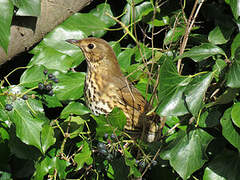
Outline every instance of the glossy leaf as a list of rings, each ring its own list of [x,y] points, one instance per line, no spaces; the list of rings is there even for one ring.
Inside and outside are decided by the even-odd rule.
[[[240,33],[238,33],[235,37],[231,45],[231,56],[234,57],[235,57],[235,54],[237,50],[240,46]]]
[[[85,107],[82,103],[76,102],[70,102],[63,110],[61,113],[60,117],[64,119],[68,117],[70,114],[79,115],[83,115],[91,112],[90,111],[86,106]]]
[[[112,134],[114,131],[116,134],[120,134],[122,130],[123,131],[125,123],[126,123],[126,119],[125,115],[120,109],[116,108],[114,108],[112,112],[106,117],[103,115],[97,116],[93,116],[93,117],[97,123],[96,134],[96,136],[100,137],[100,139],[105,135],[103,134],[109,133],[107,134]]]
[[[44,104],[49,108],[53,108],[60,107],[64,106],[62,104],[56,96],[56,95],[51,96],[49,95],[43,95],[44,99],[43,97]]]
[[[149,12],[153,11],[153,4],[152,6],[151,2],[145,1],[147,2],[144,2],[140,4],[135,6],[134,9],[135,17],[134,21],[136,22],[141,20],[143,16],[147,15]],[[126,25],[129,25],[132,21],[133,23],[133,12],[132,8],[130,4],[127,4],[125,8],[126,10],[126,14],[122,17],[121,21]]]
[[[8,0],[1,0],[0,5],[0,20],[1,24],[0,29],[0,46],[4,49],[7,54],[8,51],[8,46],[10,38],[10,29],[13,13],[13,6],[12,1]]]
[[[180,76],[178,73],[176,68],[171,59],[166,59],[162,66],[161,66],[159,78],[158,96],[159,98],[160,104],[157,111],[160,115],[167,116],[183,115],[187,113],[189,112],[185,106],[185,104],[183,94],[187,86],[191,80],[191,78],[189,77]]]
[[[216,45],[218,44],[222,44],[226,43],[229,39],[231,34],[226,31],[227,30],[222,29],[218,26],[216,26],[209,34],[208,39],[210,43],[211,41],[211,43]]]
[[[186,98],[186,102],[191,113],[196,117],[198,116],[198,113],[201,108],[203,104],[203,100],[206,92],[209,86],[212,79],[213,73],[206,73],[208,74],[201,75],[194,78],[190,83],[186,89],[184,95],[185,93]]]
[[[211,141],[213,137],[204,131],[200,129],[194,129],[196,130],[192,130],[188,133],[182,132],[184,131],[179,131],[176,139],[170,143],[167,147],[163,149],[162,153],[160,154],[161,158],[165,159],[170,161],[170,164],[179,175],[184,179],[188,179],[191,175],[194,172],[202,167],[207,160],[206,157],[205,152],[208,145]]]
[[[239,128],[240,128],[240,115],[239,117],[240,109],[240,102],[236,103],[235,103],[232,108],[231,115],[232,120],[235,125]]]
[[[41,143],[42,149],[44,153],[48,150],[48,148],[54,144],[55,144],[56,140],[56,138],[54,136],[54,131],[52,127],[50,125],[46,124],[45,124],[42,129],[41,134]]]
[[[120,66],[123,71],[127,71],[127,69],[130,65],[131,63],[131,59],[134,53],[134,49],[127,49],[119,53],[118,57],[117,58]]]
[[[240,15],[240,2],[237,0],[230,0],[230,6],[232,10],[233,15],[236,20],[238,20],[238,19]]]
[[[230,65],[229,72],[227,74],[226,78],[227,82],[226,83],[228,87],[235,88],[240,88],[240,63],[236,62],[235,60],[231,66]]]
[[[45,178],[43,177],[51,172],[55,172],[53,171],[56,170],[56,175],[58,175],[59,179],[65,179],[67,174],[65,171],[66,167],[70,164],[68,161],[60,159],[61,158],[54,156],[56,155],[47,155],[49,156],[45,156],[45,157],[41,162],[37,162],[35,166],[36,170],[34,174],[32,179],[36,180],[43,179]]]
[[[30,0],[32,1],[26,0],[13,0],[15,6],[17,6],[19,8],[16,14],[20,16],[40,16],[41,8],[41,0]]]
[[[219,54],[226,56],[224,51],[219,47],[215,45],[208,43],[206,43],[199,46],[196,46],[189,50],[190,51],[185,52],[181,55],[176,58],[176,59],[180,59],[185,57],[189,57],[193,59],[196,62],[198,62],[208,58],[209,57]]]
[[[56,94],[57,98],[60,100],[74,100],[78,99],[83,96],[84,81],[85,77],[85,73],[77,72],[70,72],[66,74],[61,73],[57,74],[56,72],[56,76],[58,77],[59,81],[59,83],[55,84],[53,89]]]
[[[132,153],[129,153],[125,148],[124,152],[125,156],[125,161],[127,166],[129,166],[130,170],[129,169],[130,173],[129,171],[129,176],[132,175],[134,175],[134,177],[140,177],[141,175],[141,174],[137,168],[136,165],[136,159],[130,154]]]
[[[224,152],[220,154],[210,162],[204,171],[203,180],[230,180],[228,179],[234,180],[238,180],[240,176],[240,171],[239,173],[240,165],[240,159],[238,154],[234,152],[228,151],[224,151]]]
[[[83,168],[84,164],[87,163],[85,164],[90,165],[93,161],[92,157],[91,156],[91,151],[87,142],[85,141],[83,141],[82,145],[81,143],[82,148],[80,152],[79,153],[75,155],[74,160],[77,164],[77,170],[81,170],[79,169]],[[78,146],[80,146],[79,144]]]
[[[177,28],[170,29],[164,39],[164,44],[167,45],[173,43],[177,41],[183,36],[185,32],[185,28],[181,27],[175,27]]]
[[[43,111],[42,103],[34,99],[30,99],[25,101],[21,99],[17,99],[17,100],[13,102],[13,109],[10,113],[9,111],[9,116],[12,122],[15,124],[16,128],[16,133],[19,138],[25,143],[29,145],[32,145],[36,147],[42,152],[44,152],[43,148],[42,147],[40,135],[41,133],[43,124],[49,120],[44,116]]]
[[[224,113],[223,117],[221,118],[222,132],[223,136],[235,147],[240,151],[240,134],[238,130],[233,126],[231,118],[231,114],[232,108],[228,108],[230,109],[227,109]]]
[[[43,82],[46,78],[43,72],[45,68],[44,66],[40,65],[41,66],[36,65],[31,67],[26,70],[25,70],[20,79],[20,83],[24,85],[22,86],[28,87],[32,87],[37,86],[39,82]]]

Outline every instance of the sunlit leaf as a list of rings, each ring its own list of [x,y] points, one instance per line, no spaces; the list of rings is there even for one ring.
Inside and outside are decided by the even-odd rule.
[[[41,8],[41,0],[30,0],[32,1],[26,0],[13,0],[15,6],[17,6],[19,8],[16,14],[20,16],[40,16]]]
[[[200,129],[197,129],[193,130],[188,133],[181,131],[178,132],[178,137],[173,141],[165,148],[163,150],[161,154],[160,153],[161,158],[166,159],[170,161],[170,164],[183,179],[188,179],[192,173],[201,168],[207,160],[205,153],[207,147],[213,138],[213,137],[204,131]]]

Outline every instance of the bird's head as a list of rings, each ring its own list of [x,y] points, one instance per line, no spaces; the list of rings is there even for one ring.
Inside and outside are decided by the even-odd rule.
[[[117,60],[114,52],[111,46],[104,40],[103,39],[90,37],[90,38],[81,39],[81,40],[70,39],[66,40],[67,42],[75,45],[79,47],[82,51],[87,60],[89,65],[102,64],[110,65],[110,67],[112,63],[117,63]]]

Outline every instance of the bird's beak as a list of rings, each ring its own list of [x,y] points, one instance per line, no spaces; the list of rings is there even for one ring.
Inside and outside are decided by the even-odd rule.
[[[64,40],[67,42],[77,46],[81,46],[80,45],[81,40],[71,39],[66,39],[68,40]]]

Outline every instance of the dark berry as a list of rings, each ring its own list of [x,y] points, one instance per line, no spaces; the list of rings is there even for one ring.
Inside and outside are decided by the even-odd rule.
[[[145,168],[146,164],[145,161],[141,161],[137,164],[142,168]]]
[[[106,132],[103,137],[104,140],[107,140],[108,138],[108,134]]]
[[[60,82],[59,81],[56,77],[53,81],[56,83]]]
[[[27,100],[28,98],[28,97],[25,93],[22,97],[23,100]]]
[[[46,85],[45,88],[47,91],[51,91],[52,89],[52,84],[50,83]]]
[[[156,166],[157,165],[157,161],[156,160],[152,160],[151,164],[152,162],[152,166]]]
[[[7,111],[11,111],[13,108],[14,107],[10,104],[7,104],[6,103],[5,108]]]
[[[100,153],[106,156],[108,153],[105,149],[100,149],[99,152]]]
[[[106,145],[104,143],[100,142],[98,144],[98,148],[99,150],[102,149],[106,150]]]
[[[54,93],[53,90],[51,90],[47,93],[51,96],[53,96]]]
[[[43,90],[44,88],[44,84],[40,82],[38,85],[38,89]]]
[[[50,73],[49,75],[48,73],[48,77],[49,79],[53,78],[54,75]]]
[[[112,134],[111,137],[112,140],[116,140],[117,138],[115,134]]]
[[[46,74],[47,76],[48,71],[46,68],[43,72],[45,76]]]

